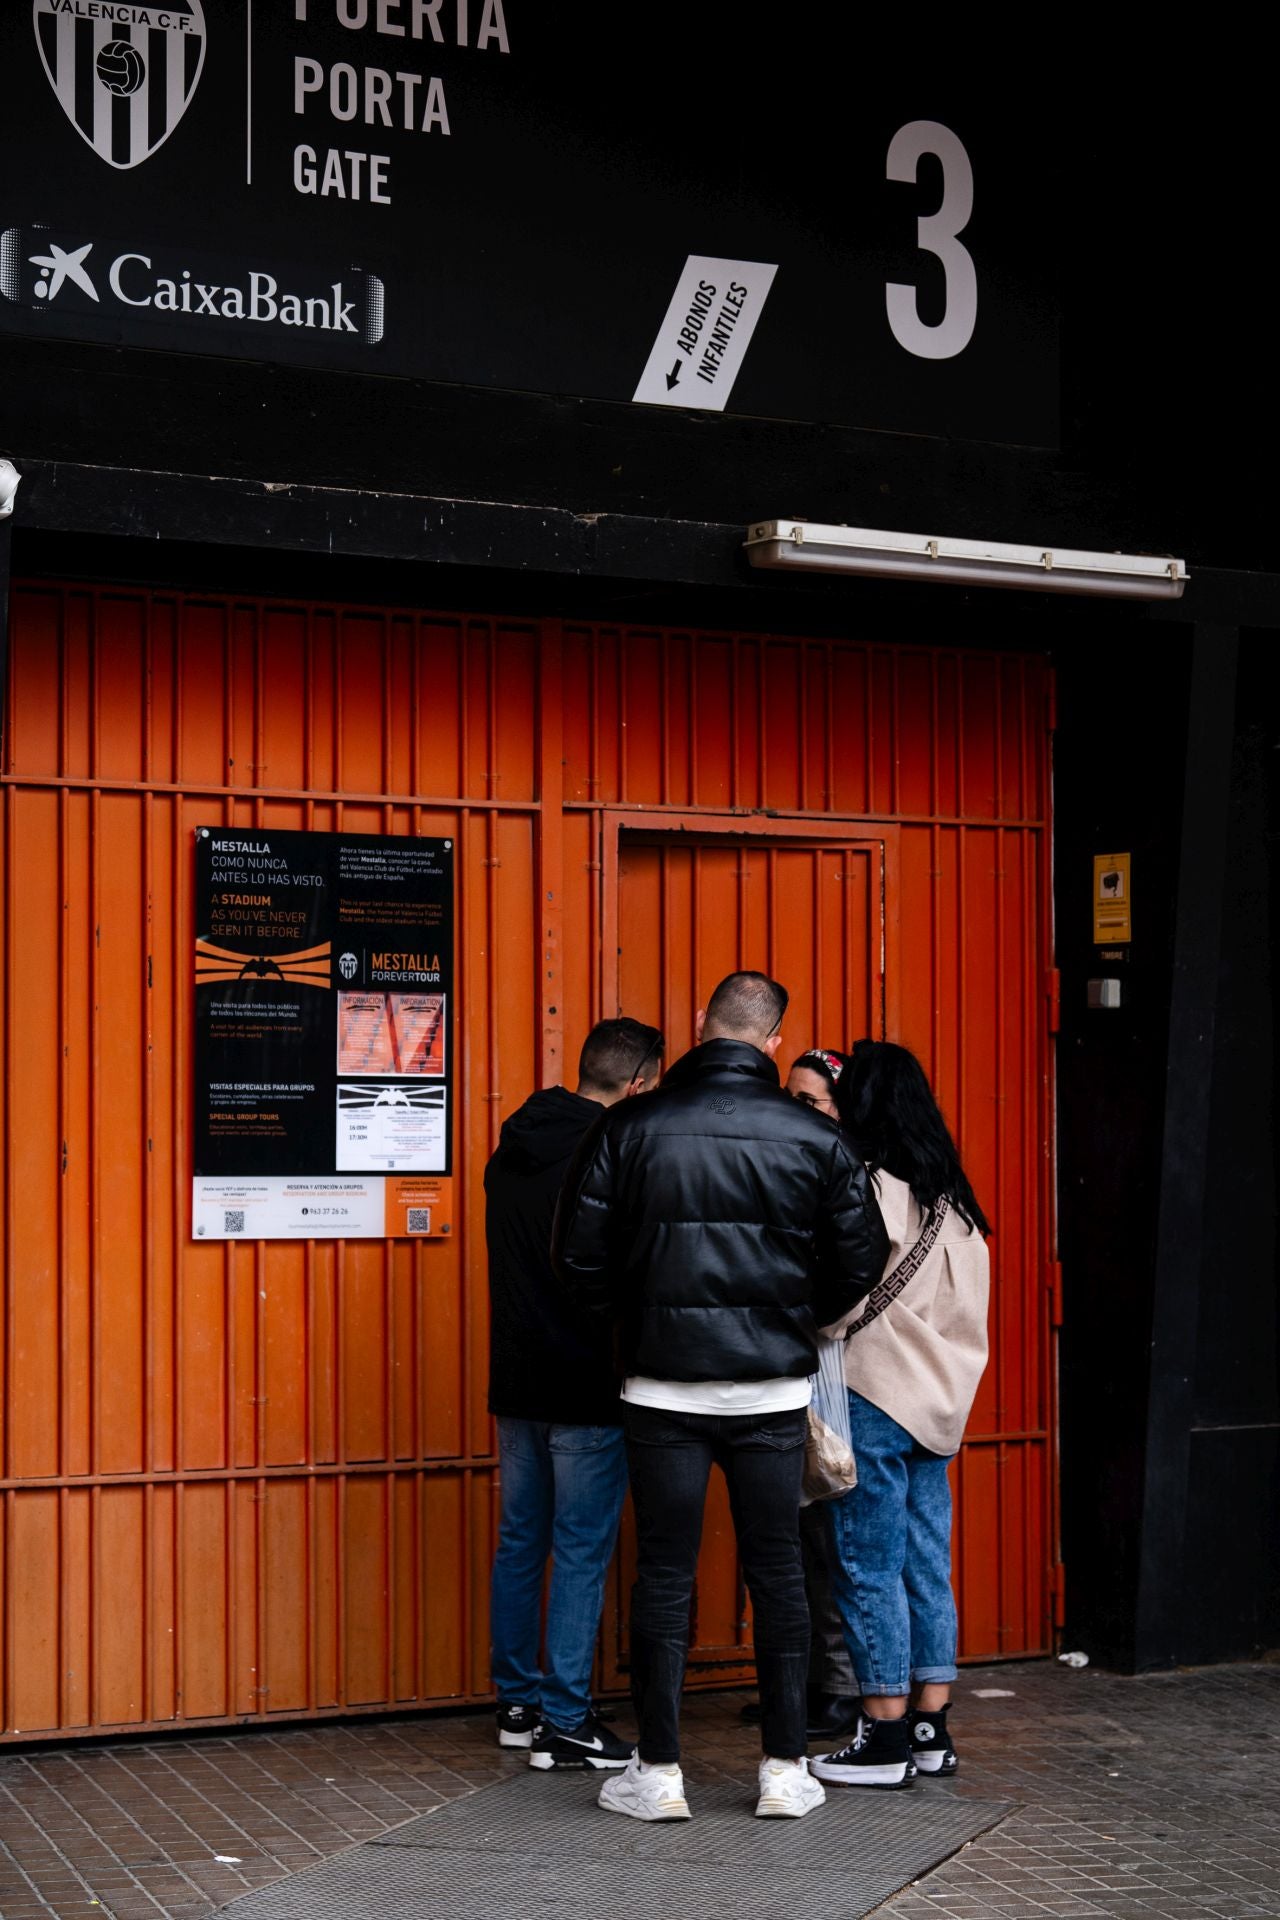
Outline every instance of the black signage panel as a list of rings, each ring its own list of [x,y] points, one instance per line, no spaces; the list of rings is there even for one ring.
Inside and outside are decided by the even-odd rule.
[[[0,330],[664,406],[1049,446],[1057,442],[1058,316],[1048,259],[1056,218],[1055,127],[1025,111],[972,104],[964,78],[921,52],[918,31],[872,51],[861,25],[833,7],[797,34],[660,6],[571,0],[252,0],[12,0],[0,22]]]
[[[430,1211],[450,1170],[453,989],[453,852],[452,841],[203,827],[196,834],[194,1217],[197,1235],[257,1238],[431,1232]]]

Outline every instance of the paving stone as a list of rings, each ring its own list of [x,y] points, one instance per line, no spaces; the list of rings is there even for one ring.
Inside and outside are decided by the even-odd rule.
[[[969,1797],[1018,1803],[1011,1816],[879,1909],[875,1920],[1085,1920],[1280,1920],[1280,1663],[1128,1678],[1042,1662],[962,1672],[952,1719],[963,1756],[957,1781],[919,1783],[912,1804]],[[279,1727],[0,1754],[0,1913],[8,1920],[72,1914],[106,1920],[207,1915],[248,1891],[330,1858],[517,1774],[532,1793],[549,1782],[527,1776],[523,1756],[498,1753],[489,1712],[318,1726]],[[737,1717],[743,1694],[692,1695],[686,1707],[687,1750],[701,1777],[732,1779],[753,1759],[757,1735]],[[1012,1688],[1012,1698],[980,1700],[976,1689]],[[239,1867],[218,1865],[216,1852],[238,1856]]]

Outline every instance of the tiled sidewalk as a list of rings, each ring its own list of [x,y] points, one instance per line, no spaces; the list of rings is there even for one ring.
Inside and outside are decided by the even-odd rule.
[[[1011,1817],[879,1910],[887,1920],[1042,1920],[1042,1916],[1112,1916],[1114,1920],[1280,1920],[1280,1665],[1257,1665],[1131,1679],[1037,1662],[963,1672],[953,1719],[965,1769],[955,1785],[920,1784],[915,1794],[970,1794],[1017,1802]],[[245,1891],[302,1869],[521,1767],[523,1756],[499,1755],[487,1714],[221,1734],[0,1754],[0,1917],[105,1916],[125,1920],[204,1916]],[[686,1710],[687,1767],[695,1786],[700,1767],[750,1757],[755,1737],[738,1720],[739,1694],[691,1697]]]

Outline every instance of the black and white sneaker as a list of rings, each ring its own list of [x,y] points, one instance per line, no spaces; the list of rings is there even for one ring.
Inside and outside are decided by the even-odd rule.
[[[619,1770],[627,1766],[633,1756],[633,1744],[620,1739],[592,1713],[588,1713],[579,1726],[570,1730],[559,1729],[548,1721],[539,1726],[532,1742],[529,1754],[529,1766],[541,1770],[564,1768]]]
[[[819,1779],[832,1784],[892,1790],[910,1789],[914,1778],[908,1719],[877,1720],[861,1715],[853,1740],[837,1751],[810,1759],[810,1772]]]
[[[540,1717],[537,1709],[526,1704],[505,1702],[498,1704],[496,1712],[498,1746],[506,1748],[531,1748]]]
[[[929,1713],[918,1709],[909,1714],[910,1742],[912,1758],[920,1772],[937,1777],[949,1777],[956,1773],[958,1765],[957,1755],[947,1727],[948,1707]]]

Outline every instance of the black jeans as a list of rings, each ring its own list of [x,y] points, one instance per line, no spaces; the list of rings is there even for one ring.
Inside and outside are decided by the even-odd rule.
[[[679,1760],[679,1704],[688,1652],[691,1606],[708,1479],[713,1461],[721,1467],[727,1482],[740,1556],[752,1601],[764,1751],[773,1758],[797,1758],[806,1752],[806,1680],[810,1632],[799,1541],[799,1504],[807,1414],[803,1409],[764,1415],[720,1416],[657,1410],[625,1404],[624,1425],[637,1529],[637,1572],[631,1607],[632,1694],[639,1726],[638,1756],[647,1763],[668,1764]]]
[[[808,1682],[810,1691],[848,1698],[859,1693],[832,1584],[835,1550],[827,1501],[821,1501],[800,1509],[800,1535],[805,1585],[810,1620],[811,1642]]]

